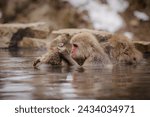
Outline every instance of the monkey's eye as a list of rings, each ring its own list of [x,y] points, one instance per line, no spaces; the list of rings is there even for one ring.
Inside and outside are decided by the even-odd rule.
[[[78,46],[77,44],[73,44],[73,45],[76,49]]]
[[[59,42],[58,47],[63,47],[64,45],[64,43],[60,43]]]

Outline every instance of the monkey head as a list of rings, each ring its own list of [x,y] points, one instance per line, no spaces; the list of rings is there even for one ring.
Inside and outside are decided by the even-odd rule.
[[[66,34],[63,34],[58,36],[47,45],[48,50],[52,51],[53,50],[57,50],[59,46],[60,47],[65,47],[70,50],[71,46],[70,42],[69,44],[70,40],[70,36]]]
[[[71,50],[71,54],[72,58],[77,59],[84,59],[84,60],[88,58],[93,50],[96,49],[98,49],[96,48],[100,46],[96,44],[99,44],[96,38],[91,33],[83,32],[81,33],[79,33],[75,35],[72,37],[70,42],[72,46]]]
[[[126,37],[122,35],[114,35],[109,41],[109,51],[110,57],[114,60],[118,62],[124,63],[131,64],[139,62],[142,58],[142,53],[137,50],[133,44],[132,41],[131,41]]]

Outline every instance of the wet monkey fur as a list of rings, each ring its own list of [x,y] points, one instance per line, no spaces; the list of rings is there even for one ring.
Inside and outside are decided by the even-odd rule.
[[[92,65],[104,66],[108,64],[111,64],[111,62],[108,56],[103,49],[98,41],[93,34],[85,32],[81,32],[83,33],[79,33],[75,35],[71,38],[70,42],[72,46],[71,51],[71,56],[74,60],[78,61],[76,60],[81,60],[83,61],[82,65],[85,66],[94,66]]]
[[[109,41],[105,44],[104,49],[109,56],[110,58],[113,63],[120,63],[131,64],[135,64],[139,63],[143,60],[143,56],[141,52],[135,48],[134,44],[126,37],[122,35],[114,35],[108,40]]]
[[[69,51],[70,51],[71,46],[69,42],[70,41],[70,37],[69,36],[64,34],[65,35],[61,35],[57,37],[49,43],[47,49],[48,47],[48,51],[40,57],[36,58],[33,64],[34,67],[36,67],[40,64],[44,64],[42,63],[53,65],[62,65],[62,61],[63,61],[62,57],[61,57],[59,52],[59,48],[66,47],[68,52]]]

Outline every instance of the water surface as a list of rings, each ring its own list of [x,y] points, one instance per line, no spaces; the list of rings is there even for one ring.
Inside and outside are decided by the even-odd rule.
[[[30,50],[22,50],[16,51],[0,50],[0,99],[59,99],[150,99],[150,59],[147,63],[136,66],[123,66],[125,65],[116,66],[112,69],[90,68],[86,68],[83,70],[78,70],[73,68],[57,67],[52,67],[43,65],[38,68],[40,69],[35,69],[31,66],[35,57],[39,56],[44,53],[44,51]]]

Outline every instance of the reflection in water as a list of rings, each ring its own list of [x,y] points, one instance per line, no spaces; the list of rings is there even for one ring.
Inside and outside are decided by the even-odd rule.
[[[136,66],[114,66],[113,69],[102,69],[94,67],[92,68],[86,68],[78,70],[79,69],[69,68],[60,67],[58,66],[53,68],[47,65],[42,65],[37,69],[33,69],[32,65],[34,58],[44,53],[43,51],[25,50],[21,50],[16,52],[14,51],[10,52],[6,50],[0,50],[0,99],[150,99],[150,62]]]

